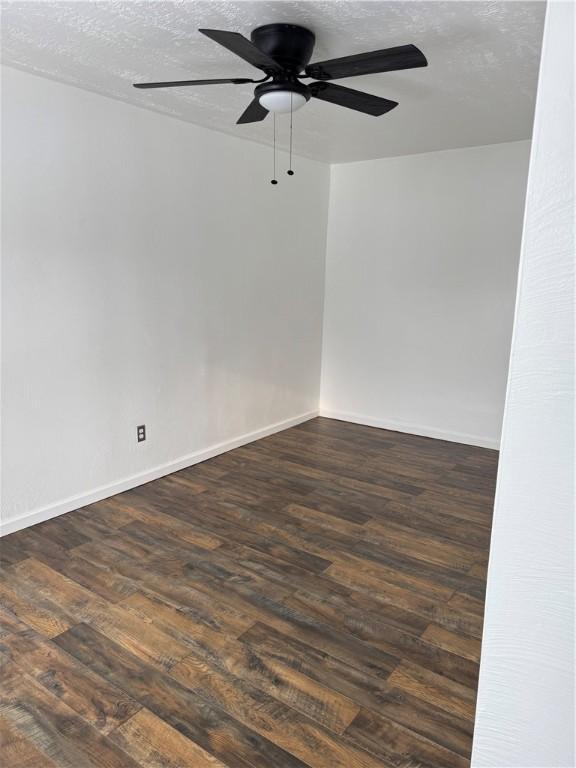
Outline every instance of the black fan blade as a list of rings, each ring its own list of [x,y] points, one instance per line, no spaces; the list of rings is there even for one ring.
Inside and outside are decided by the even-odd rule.
[[[341,106],[375,116],[380,116],[396,107],[399,103],[376,96],[352,89],[330,83],[322,82],[313,82],[309,87],[313,97],[325,101]]]
[[[228,79],[213,79],[195,80],[141,83],[133,84],[133,87],[141,89],[147,89],[171,87],[176,87],[202,85],[223,84],[239,84],[257,82],[247,78],[230,78]]]
[[[423,53],[414,45],[407,45],[360,54],[310,64],[305,69],[306,75],[319,80],[327,80],[400,70],[427,66],[428,63]]]
[[[279,73],[283,71],[279,64],[272,58],[260,50],[247,39],[238,33],[225,31],[206,29],[199,29],[200,32],[237,55],[255,67],[269,73],[275,72]]]
[[[257,122],[263,120],[268,114],[268,110],[263,107],[259,102],[258,98],[254,98],[250,104],[237,121],[238,124]]]

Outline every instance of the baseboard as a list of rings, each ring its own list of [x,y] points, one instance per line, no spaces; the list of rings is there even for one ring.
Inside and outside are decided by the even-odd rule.
[[[171,462],[157,466],[143,472],[98,488],[87,493],[72,497],[25,514],[0,524],[0,537],[42,522],[125,491],[201,462],[254,441],[297,425],[318,416],[318,411],[310,411],[226,441],[213,445],[205,449],[179,458]]]
[[[493,438],[465,433],[447,431],[421,425],[387,419],[374,418],[357,414],[328,410],[320,408],[319,415],[323,417],[405,433],[449,441],[453,442],[498,450],[500,446],[499,440]]]

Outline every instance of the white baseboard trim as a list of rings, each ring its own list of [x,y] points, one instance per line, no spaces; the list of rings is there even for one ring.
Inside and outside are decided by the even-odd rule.
[[[500,444],[499,440],[483,436],[442,430],[436,428],[388,419],[374,418],[357,414],[327,410],[320,407],[319,416],[384,429],[454,442],[464,444],[499,450]]]
[[[68,498],[36,510],[24,514],[0,524],[0,537],[39,523],[125,491],[201,462],[254,441],[297,425],[318,416],[318,411],[310,411],[214,445],[204,449],[113,483],[95,489],[87,493]]]

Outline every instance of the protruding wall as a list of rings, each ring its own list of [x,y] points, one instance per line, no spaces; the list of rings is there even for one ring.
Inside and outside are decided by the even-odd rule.
[[[574,737],[575,700],[574,565],[575,552],[574,443],[575,352],[574,347],[575,272],[574,125],[575,4],[550,0],[544,38],[529,177],[523,242],[491,550],[473,760],[473,768],[573,768],[576,764]]]

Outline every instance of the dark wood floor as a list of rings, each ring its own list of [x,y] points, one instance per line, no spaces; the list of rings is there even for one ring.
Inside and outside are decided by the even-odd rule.
[[[323,419],[317,419],[136,489],[2,539],[0,583],[0,729],[3,739],[2,764],[14,768],[135,768],[300,768],[464,768],[469,765],[497,452]]]

